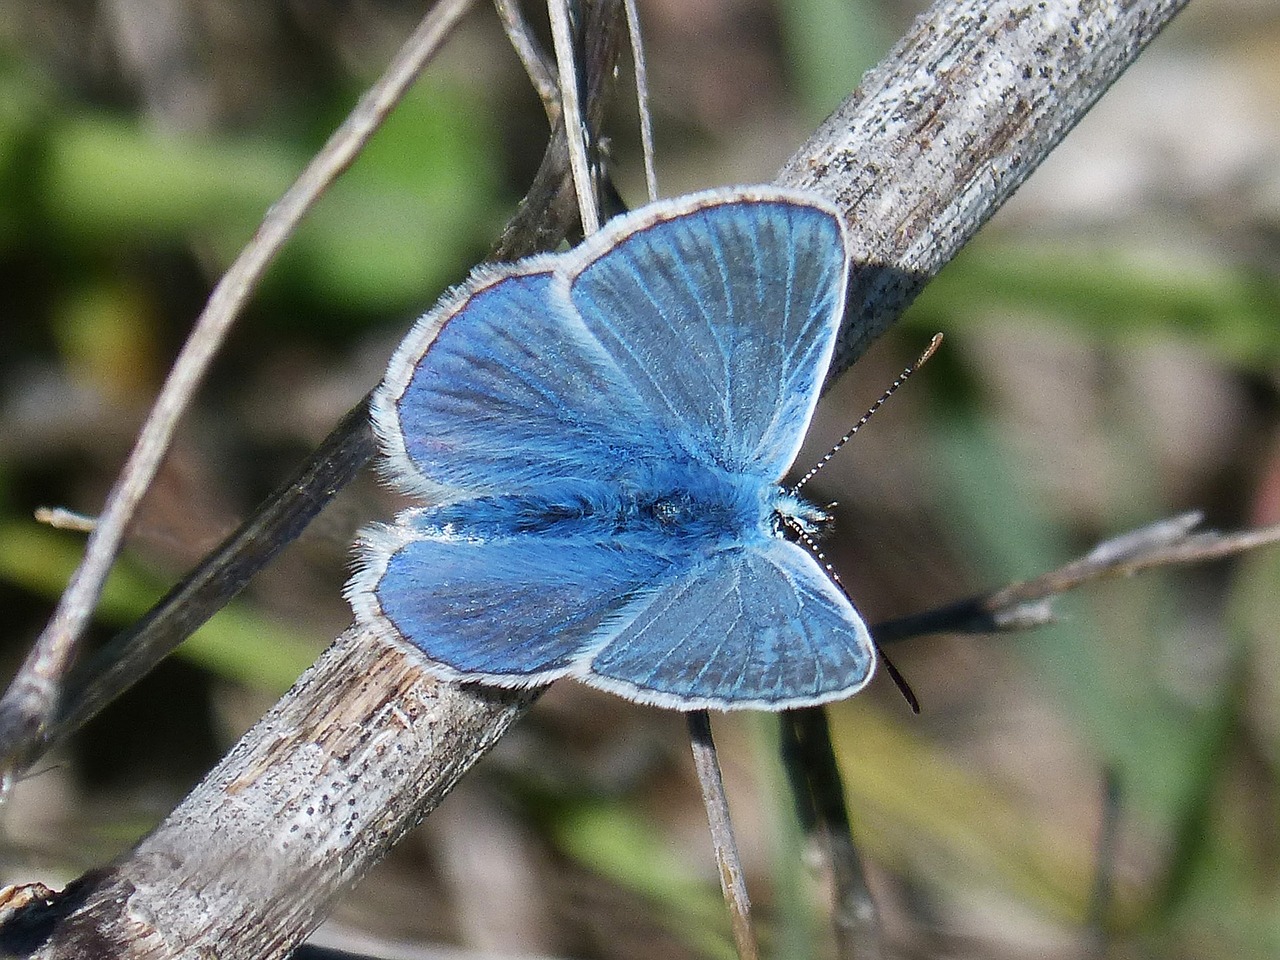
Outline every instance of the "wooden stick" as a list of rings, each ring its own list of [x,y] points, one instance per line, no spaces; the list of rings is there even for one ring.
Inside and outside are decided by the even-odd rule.
[[[730,915],[731,927],[739,960],[759,960],[759,951],[752,925],[749,898],[730,816],[722,777],[707,711],[701,710],[686,714],[691,746],[708,821],[723,894]]]

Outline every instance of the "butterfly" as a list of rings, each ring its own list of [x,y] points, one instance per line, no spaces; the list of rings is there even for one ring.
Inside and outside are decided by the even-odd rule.
[[[424,652],[430,672],[447,680],[521,689],[569,677],[639,702],[672,709],[784,709],[830,702],[858,692],[872,677],[877,656],[865,622],[818,562],[787,530],[811,534],[826,517],[781,484],[811,421],[841,323],[849,266],[848,239],[838,210],[810,193],[761,186],[726,188],[659,201],[613,220],[574,249],[477,269],[421,319],[398,348],[372,400],[372,419],[390,482],[426,503],[364,532],[347,594],[358,623]]]

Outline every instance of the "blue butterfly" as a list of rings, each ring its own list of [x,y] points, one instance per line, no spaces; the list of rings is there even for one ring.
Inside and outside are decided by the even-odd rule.
[[[665,200],[615,219],[575,249],[478,269],[419,321],[400,346],[372,400],[372,418],[392,483],[430,503],[365,532],[347,594],[359,623],[420,649],[442,679],[531,688],[568,676],[639,702],[675,709],[786,709],[846,698],[868,684],[876,653],[863,620],[809,552],[783,536],[787,527],[811,532],[825,517],[780,485],[809,425],[842,319],[849,260],[848,243],[838,211],[814,195],[768,187],[717,190]]]

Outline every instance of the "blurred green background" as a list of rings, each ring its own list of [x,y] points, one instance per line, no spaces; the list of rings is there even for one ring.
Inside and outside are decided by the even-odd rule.
[[[908,613],[1044,571],[1129,528],[1191,508],[1222,529],[1280,521],[1280,7],[1255,0],[1196,0],[996,218],[824,401],[801,463],[819,455],[939,329],[948,337],[942,352],[825,473],[814,499],[839,502],[839,531],[828,548],[870,621]],[[1094,586],[1060,603],[1061,623],[1023,636],[913,640],[895,652],[926,708],[913,719],[886,684],[831,711],[854,819],[894,956],[1268,958],[1279,956],[1280,550],[1231,561]],[[80,536],[33,523],[39,505],[96,513],[163,375],[218,274],[411,28],[421,5],[397,1],[0,1],[0,278],[8,292],[0,321],[0,604],[10,619],[0,654],[11,672],[44,622],[83,544]],[[256,505],[371,386],[410,321],[482,256],[537,168],[546,122],[489,8],[481,3],[365,154],[292,241],[227,344],[138,519],[93,631],[99,641],[134,618]],[[681,718],[561,684],[341,908],[322,936],[340,944],[353,932],[519,955],[625,958],[729,957],[730,944]],[[64,882],[120,851],[157,822],[350,619],[340,595],[354,531],[396,506],[369,476],[352,486],[234,605],[16,789],[0,848],[3,882]],[[865,0],[642,0],[663,193],[767,179],[918,12],[914,4]],[[809,872],[780,783],[770,717],[730,716],[716,727],[767,956],[829,957],[824,882]],[[1104,948],[1084,927],[1107,769],[1121,782],[1116,877]],[[644,194],[625,84],[611,133],[618,185],[634,205]]]

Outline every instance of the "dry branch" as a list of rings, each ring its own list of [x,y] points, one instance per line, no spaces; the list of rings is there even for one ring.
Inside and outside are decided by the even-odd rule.
[[[925,612],[876,624],[873,633],[881,644],[932,633],[949,632],[985,633],[1021,630],[1053,622],[1052,601],[1061,594],[1094,581],[1110,577],[1129,576],[1147,569],[1219,559],[1280,541],[1280,524],[1237,532],[1195,531],[1203,517],[1196,511],[1156,522],[1100,543],[1082,557],[1041,575]]]
[[[780,740],[781,755],[802,830],[829,877],[833,895],[833,924],[837,957],[880,960],[884,955],[878,912],[870,892],[860,856],[852,838],[843,785],[823,707],[787,711],[781,715]]]
[[[751,919],[749,897],[731,820],[720,767],[707,710],[700,710],[686,714],[695,767],[706,811],[724,899],[729,912],[732,932],[739,960],[759,960],[759,950]]]

